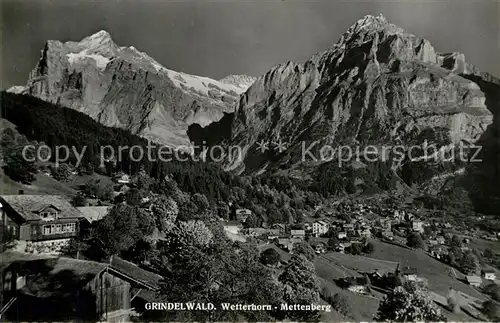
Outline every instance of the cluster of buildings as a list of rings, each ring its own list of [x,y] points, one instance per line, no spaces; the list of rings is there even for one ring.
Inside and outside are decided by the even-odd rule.
[[[131,315],[136,315],[134,308],[144,308],[144,303],[155,301],[161,277],[117,257],[111,257],[106,263],[63,257],[59,255],[60,250],[69,242],[71,238],[76,237],[94,221],[102,219],[109,211],[109,207],[91,207],[75,208],[64,196],[19,194],[0,196],[0,238],[3,242],[13,239],[20,245],[24,246],[24,250],[5,251],[0,254],[0,318],[12,321],[29,321],[33,320],[56,321],[68,320],[121,321],[130,321]]]
[[[425,285],[428,283],[426,278],[420,277],[416,269],[408,266],[400,267],[400,264],[395,264],[394,269],[387,271],[382,271],[377,269],[367,272],[363,272],[356,276],[351,276],[340,279],[336,281],[339,286],[352,292],[359,294],[369,294],[371,289],[375,287],[377,291],[383,292],[388,291],[406,281],[411,281],[420,284]]]
[[[483,283],[484,282],[493,283],[491,282],[496,282],[496,271],[490,268],[489,269],[485,269],[481,270],[481,275],[470,275],[466,276],[466,280],[469,285],[476,287],[480,287]]]

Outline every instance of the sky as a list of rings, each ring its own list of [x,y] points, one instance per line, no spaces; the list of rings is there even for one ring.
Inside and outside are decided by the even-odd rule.
[[[119,46],[133,46],[145,52],[167,68],[192,74],[206,76],[218,79],[230,74],[261,75],[277,64],[291,60],[301,62],[334,44],[350,25],[367,14],[377,15],[381,13],[391,22],[401,26],[409,32],[429,39],[438,52],[465,52],[466,60],[484,70],[500,77],[500,2],[496,0],[417,0],[410,1],[300,0],[190,0],[101,0],[97,1],[57,0],[0,0],[0,75],[0,88],[5,89],[13,85],[25,84],[29,73],[36,63],[46,40],[77,41],[102,29],[107,30]]]

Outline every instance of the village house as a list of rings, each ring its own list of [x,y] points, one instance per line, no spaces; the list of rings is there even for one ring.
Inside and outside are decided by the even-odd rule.
[[[242,222],[246,221],[246,220],[252,213],[250,210],[246,209],[237,209],[235,212],[236,218],[237,220]]]
[[[380,224],[382,229],[385,230],[390,231],[392,227],[392,220],[389,218],[382,218],[384,219],[380,219]]]
[[[321,242],[322,241],[319,241],[311,243],[311,245],[314,249],[317,254],[321,254],[326,253],[327,249],[325,243]]]
[[[131,180],[129,175],[123,172],[119,172],[113,176],[114,182],[118,184],[130,184],[130,180]]]
[[[393,240],[394,239],[394,235],[392,231],[386,231],[382,232],[382,237],[389,240]]]
[[[339,232],[338,235],[338,239],[346,239],[347,237],[347,233],[345,232]]]
[[[84,215],[62,196],[50,195],[5,195],[0,197],[0,217],[1,221],[0,232],[0,238],[3,239],[4,235],[11,234],[16,240],[29,241],[36,247],[52,246],[56,249],[68,242],[70,238],[75,237],[79,235],[81,221],[85,219]]]
[[[345,253],[345,250],[350,247],[351,247],[352,244],[349,242],[342,242],[344,243],[339,243],[336,247],[336,251],[341,253]]]
[[[354,229],[354,224],[350,223],[346,224],[343,225],[343,230],[347,232],[355,230]]]
[[[313,222],[312,229],[312,231],[313,235],[317,237],[325,234],[328,232],[329,226],[325,221],[320,220],[318,221]]]
[[[492,281],[496,280],[496,275],[494,270],[492,269],[483,269],[481,272],[482,277],[487,280],[492,280]]]
[[[286,228],[284,224],[275,224],[270,228],[274,229],[277,229],[279,233],[277,234],[281,236],[286,234]]]
[[[293,250],[293,242],[289,239],[283,238],[285,239],[278,239],[277,245],[283,249],[290,252],[291,251]]]
[[[280,237],[281,236],[280,231],[279,229],[267,229],[266,231],[267,239],[269,240],[273,240]]]
[[[368,292],[369,280],[366,276],[363,276],[359,277],[348,277],[343,279],[339,281],[340,286],[341,286],[354,293],[362,294],[366,294]]]
[[[247,229],[248,233],[248,236],[255,237],[257,237],[266,234],[268,232],[267,229],[263,228],[249,228]]]
[[[445,244],[446,241],[444,237],[442,236],[437,236],[436,239],[437,242],[442,245]]]
[[[480,276],[474,275],[469,275],[471,276],[466,276],[467,283],[472,286],[474,287],[478,287],[482,284],[482,280]]]
[[[370,229],[365,227],[366,228],[363,228],[359,230],[358,230],[357,234],[362,237],[371,238],[372,236],[371,230]]]
[[[291,229],[290,234],[292,238],[300,239],[304,239],[305,237],[305,230],[301,230],[303,229],[299,230],[292,230]]]
[[[36,255],[10,251],[7,251],[0,254],[0,321],[7,318],[13,321],[15,317],[9,317],[11,313],[18,308],[17,299],[18,290],[22,289],[26,284],[26,273],[24,272],[22,264],[30,262],[57,258],[53,255]]]
[[[416,268],[408,267],[403,267],[399,272],[399,267],[397,270],[403,278],[409,281],[417,281],[417,272]]]
[[[421,221],[417,220],[413,220],[412,223],[412,230],[416,232],[423,233],[424,231],[424,223]]]
[[[444,257],[446,257],[448,253],[447,248],[445,248],[441,246],[433,246],[429,248],[429,253],[430,251],[431,256],[437,259],[444,259]]]
[[[86,207],[76,207],[82,214],[89,224],[102,219],[107,215],[108,215],[110,211],[112,208],[112,206],[90,206]]]
[[[439,244],[437,240],[433,239],[429,239],[428,241],[428,245],[433,246],[435,246]]]
[[[134,308],[143,310],[145,302],[154,302],[157,298],[156,293],[159,289],[159,283],[162,277],[142,269],[136,265],[113,256],[106,264],[98,262],[61,257],[13,252],[6,252],[1,255],[3,262],[0,268],[1,287],[0,308],[4,309],[0,315],[4,318],[11,321],[67,321],[92,321],[125,322],[130,321],[130,316],[136,314]],[[12,304],[2,303],[6,300]]]
[[[392,213],[393,218],[400,222],[405,220],[406,216],[406,212],[403,210],[394,210],[393,215]]]
[[[61,321],[65,320],[102,321],[114,322],[119,321],[129,321],[131,312],[130,299],[130,284],[106,270],[108,266],[102,263],[61,257],[61,258],[17,262],[20,272],[25,278],[22,288],[16,287],[17,291],[16,303],[12,311],[5,313],[6,319],[18,321]]]

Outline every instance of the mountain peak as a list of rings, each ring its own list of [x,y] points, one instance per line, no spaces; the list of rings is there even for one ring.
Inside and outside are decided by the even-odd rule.
[[[377,15],[379,16],[367,15],[357,21],[352,25],[348,28],[347,32],[343,35],[342,40],[347,40],[360,35],[373,34],[382,31],[387,34],[403,34],[406,32],[400,27],[390,23],[382,14]]]
[[[369,25],[375,23],[389,23],[383,14],[379,14],[378,16],[371,15],[367,15],[357,21],[355,24],[365,25]]]
[[[101,30],[91,35],[86,37],[85,39],[100,40],[107,39],[111,39],[111,35],[105,30]]]
[[[89,51],[95,51],[102,52],[100,51],[109,52],[115,54],[117,46],[113,41],[111,35],[106,30],[101,30],[93,34],[82,39],[78,44],[81,47]]]

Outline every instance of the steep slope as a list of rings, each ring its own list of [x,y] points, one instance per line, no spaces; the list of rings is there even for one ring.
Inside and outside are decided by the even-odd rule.
[[[472,67],[456,59],[458,54],[438,54],[429,41],[410,34],[390,23],[383,17],[366,16],[351,26],[338,42],[325,52],[316,55],[302,65],[290,62],[277,66],[256,80],[242,97],[225,140],[231,145],[237,145],[243,149],[243,158],[232,158],[227,168],[251,174],[282,169],[297,171],[346,156],[347,150],[342,153],[333,149],[343,146],[349,147],[351,155],[361,148],[361,153],[369,145],[391,148],[401,145],[406,152],[411,145],[435,144],[444,150],[452,151],[461,143],[470,144],[476,142],[492,122],[493,116],[485,104],[486,98],[477,83],[460,75],[472,71]],[[267,143],[269,149],[263,152],[258,143]],[[408,160],[399,160],[399,166]],[[452,171],[456,170],[457,165],[453,165]]]
[[[28,84],[24,87],[12,87],[10,92],[28,94],[49,102],[69,107],[86,114],[105,125],[119,127],[161,143],[172,145],[183,145],[188,143],[186,132],[188,125],[195,123],[205,126],[220,119],[224,112],[232,112],[240,94],[246,90],[248,82],[241,82],[235,85],[230,82],[220,82],[209,78],[190,75],[166,69],[146,54],[133,47],[118,47],[106,31],[101,31],[78,42],[64,42],[49,40],[42,51],[40,60],[29,76]]]

